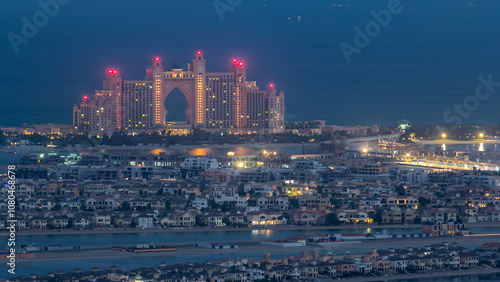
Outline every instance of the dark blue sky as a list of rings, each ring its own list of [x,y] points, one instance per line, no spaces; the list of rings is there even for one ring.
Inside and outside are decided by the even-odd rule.
[[[339,47],[340,42],[353,43],[355,26],[362,28],[373,19],[369,12],[387,8],[388,0],[345,0],[341,1],[313,0],[244,0],[231,11],[225,13],[222,22],[210,0],[152,1],[73,0],[64,6],[25,44],[20,44],[16,54],[7,36],[11,32],[22,36],[23,16],[31,20],[41,8],[36,1],[6,1],[0,11],[0,125],[19,125],[25,122],[71,122],[72,105],[84,95],[100,88],[107,68],[116,65],[125,79],[143,79],[146,67],[156,52],[161,55],[167,67],[176,63],[184,67],[198,46],[204,51],[208,71],[226,71],[230,59],[235,56],[245,59],[248,67],[248,78],[259,82],[263,86],[273,82],[286,93],[286,111],[293,120],[325,119],[331,124],[393,124],[404,117],[415,123],[442,123],[445,111],[474,93],[478,75],[492,74],[494,80],[500,80],[500,0],[468,0],[401,0],[402,12],[393,16],[390,23],[358,54],[353,54],[351,64],[347,63]],[[464,122],[499,122],[500,88],[489,99],[482,101]]]

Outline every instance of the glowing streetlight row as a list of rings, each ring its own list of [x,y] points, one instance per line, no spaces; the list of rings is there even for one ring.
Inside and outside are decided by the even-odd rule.
[[[485,136],[483,132],[480,132],[479,135],[480,138],[483,138]],[[441,136],[442,138],[446,138],[447,136],[447,134],[446,133],[442,133]]]

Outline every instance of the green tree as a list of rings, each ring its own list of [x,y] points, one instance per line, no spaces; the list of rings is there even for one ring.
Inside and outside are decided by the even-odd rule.
[[[3,146],[7,144],[7,138],[4,133],[4,132],[0,130],[0,146]]]
[[[327,214],[325,219],[325,223],[329,225],[337,225],[341,224],[341,222],[338,218],[337,214],[335,213],[330,213],[328,214]]]
[[[399,186],[395,186],[395,190],[398,195],[401,196],[405,196],[405,187],[402,185],[397,185]]]
[[[375,213],[371,215],[374,216],[370,218],[374,221],[372,222],[374,222],[378,224],[381,224],[383,220],[382,213],[384,213],[380,210]]]
[[[335,206],[335,208],[337,208],[341,206],[341,200],[340,202],[337,198],[333,197],[331,198],[330,199],[331,205]]]
[[[220,207],[223,212],[229,211],[229,210],[231,206],[227,203],[223,203]]]
[[[294,198],[293,198],[289,200],[289,205],[293,208],[291,209],[295,209],[299,208],[300,204],[299,206],[299,202],[298,199]]]
[[[425,207],[432,202],[428,199],[423,197],[419,197],[418,200],[420,206]]]
[[[131,209],[130,204],[128,201],[126,201],[122,203],[121,208],[123,210],[129,210]]]
[[[238,187],[238,194],[241,198],[242,197],[246,196],[246,194],[244,190],[244,184],[245,183],[241,182]]]
[[[348,208],[351,209],[356,209],[358,205],[358,204],[352,201],[351,200],[348,204]]]
[[[324,185],[318,185],[316,188],[317,192],[321,194],[323,193],[323,191]]]

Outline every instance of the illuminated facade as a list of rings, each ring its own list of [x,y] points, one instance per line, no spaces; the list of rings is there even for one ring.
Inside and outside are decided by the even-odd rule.
[[[167,111],[164,105],[165,98],[176,88],[183,93],[187,101],[187,107],[185,111],[187,123],[204,130],[216,131],[250,132],[259,131],[280,132],[284,130],[284,91],[278,93],[272,83],[266,90],[260,90],[255,81],[247,81],[245,65],[241,60],[233,59],[228,72],[218,72],[214,73],[206,72],[206,62],[201,51],[197,51],[185,70],[176,64],[165,72],[160,56],[153,57],[151,66],[146,70],[146,80],[122,80],[117,70],[109,70],[102,90],[97,91],[93,97],[85,97],[82,102],[74,106],[74,127],[79,131],[88,132],[92,134],[109,133],[118,130],[123,130],[131,132],[144,130],[161,129],[168,129],[168,123],[165,118]]]
[[[118,128],[117,119],[118,121],[117,112],[117,100],[111,93],[104,91],[97,91],[92,100],[90,100],[88,96],[84,96],[83,102],[74,106],[73,111],[74,121],[73,121],[75,128],[81,131],[90,132],[97,135],[107,134],[111,134]]]

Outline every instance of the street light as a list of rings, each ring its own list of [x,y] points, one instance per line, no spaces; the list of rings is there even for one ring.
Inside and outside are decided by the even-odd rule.
[[[446,133],[442,133],[442,138],[446,138]]]
[[[367,153],[368,151],[368,149],[367,148],[363,148],[362,151],[363,153]]]
[[[485,137],[484,136],[484,133],[480,133],[479,136],[481,138]]]

